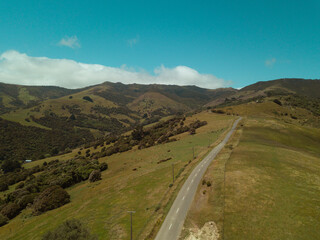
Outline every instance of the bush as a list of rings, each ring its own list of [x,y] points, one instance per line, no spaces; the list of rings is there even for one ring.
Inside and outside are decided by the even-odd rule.
[[[51,186],[43,191],[34,201],[33,207],[36,214],[48,211],[59,207],[65,205],[65,204],[70,202],[70,196],[64,189],[59,186]]]
[[[39,194],[35,193],[30,193],[32,194],[25,195],[20,198],[16,200],[16,202],[22,210],[23,209],[25,208],[29,205],[27,204],[32,204],[37,195]]]
[[[0,227],[6,224],[7,224],[7,223],[9,219],[5,216],[1,214],[0,215]]]
[[[8,184],[5,182],[1,182],[0,185],[0,192],[8,190]]]
[[[24,187],[24,182],[20,182],[16,187],[15,189],[20,189]]]
[[[76,174],[83,180],[87,180],[92,172],[94,169],[95,171],[95,167],[88,165],[84,165],[86,166],[81,166],[76,169]]]
[[[108,164],[104,162],[102,164],[101,162],[99,169],[100,167],[100,171],[104,171],[108,169]]]
[[[42,238],[42,240],[76,240],[74,239],[81,240],[97,240],[96,236],[90,234],[89,230],[78,220],[74,219],[70,220],[68,220],[63,223],[55,229],[46,233]]]
[[[195,128],[190,128],[189,133],[191,134],[189,135],[193,135],[197,133],[196,132]]]
[[[159,204],[155,207],[155,211],[156,213],[159,209],[160,211],[160,204]]]
[[[272,101],[280,106],[282,106],[282,104],[280,100],[276,99],[275,99]]]
[[[17,199],[21,198],[21,197],[30,193],[28,190],[24,189],[19,189],[15,190],[7,195],[6,200],[8,202],[13,202]]]
[[[62,187],[62,188],[66,188],[71,186],[75,184],[76,183],[71,175],[63,173],[64,174],[60,174],[60,176],[56,178],[49,184],[52,185],[58,185]]]
[[[18,204],[14,203],[11,203],[11,202],[4,206],[5,207],[1,210],[1,214],[6,217],[10,219],[14,218],[16,216],[20,213],[20,208]]]
[[[206,185],[207,183],[207,187],[210,187],[211,186],[211,182],[209,181],[207,181]]]
[[[21,167],[21,163],[16,160],[6,160],[2,163],[1,168],[4,172],[5,173],[12,172],[16,169],[22,168]]]
[[[89,177],[89,181],[91,182],[95,182],[96,181],[101,180],[101,174],[100,170],[93,170],[90,175]]]
[[[83,99],[90,102],[94,102],[93,101],[89,96],[84,96]]]

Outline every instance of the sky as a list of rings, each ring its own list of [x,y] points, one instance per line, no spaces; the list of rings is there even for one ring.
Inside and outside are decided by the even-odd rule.
[[[101,83],[105,81],[148,84],[153,83],[185,85],[195,85],[207,88],[229,87],[240,88],[253,83],[281,78],[299,78],[320,79],[320,0],[307,0],[303,1],[293,0],[264,0],[254,1],[250,0],[192,1],[163,0],[159,1],[129,1],[119,0],[115,1],[51,0],[11,0],[0,2],[0,82],[30,85],[55,85],[70,88],[76,88]]]

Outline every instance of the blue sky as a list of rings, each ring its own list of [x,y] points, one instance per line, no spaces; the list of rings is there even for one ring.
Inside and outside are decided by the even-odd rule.
[[[142,82],[155,81],[166,84],[165,77],[173,79],[167,83],[186,84],[194,83],[196,80],[185,81],[180,75],[188,77],[189,72],[195,77],[203,77],[197,85],[208,87],[230,86],[238,88],[255,82],[287,77],[319,78],[320,70],[320,1],[285,1],[255,1],[249,0],[235,1],[164,1],[97,1],[49,0],[45,1],[25,0],[0,1],[0,74],[0,81],[4,82],[34,84],[46,84],[46,78],[49,84],[64,85],[54,79],[62,76],[66,70],[62,68],[60,74],[40,71],[42,65],[40,57],[46,57],[47,63],[58,71],[61,64],[56,61],[47,62],[52,59],[73,59],[76,63],[97,64],[110,67],[113,72],[121,71],[118,75],[112,75],[111,81],[121,80],[122,70],[130,73],[122,82],[130,82],[133,73],[139,73],[134,75],[133,79],[144,78]],[[106,67],[105,74],[95,78],[96,68],[86,75],[89,79],[73,79],[67,87],[77,85],[76,81],[82,81],[82,85],[96,83],[89,80],[102,81],[110,69]],[[22,66],[30,65],[31,60],[33,64],[39,64],[34,71],[39,73],[38,82],[32,82],[35,76],[21,70],[21,78],[18,73]],[[81,65],[73,68],[79,75],[84,71]],[[206,81],[217,81],[217,84],[204,84]],[[23,76],[29,76],[27,81],[20,80]],[[69,71],[65,76],[74,75]]]

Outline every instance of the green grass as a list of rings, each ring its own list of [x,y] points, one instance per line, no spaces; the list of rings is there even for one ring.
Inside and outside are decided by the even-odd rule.
[[[215,164],[211,166],[205,177],[213,179],[214,186],[209,190],[207,196],[201,195],[203,187],[198,189],[196,201],[203,202],[199,210],[194,205],[188,216],[187,227],[197,225],[200,229],[205,222],[214,220],[217,224],[221,235],[226,239],[320,239],[320,141],[320,129],[298,126],[277,121],[273,119],[248,119],[243,129],[238,131],[235,138],[231,142],[233,147],[225,148],[219,156]]]
[[[83,182],[67,190],[71,196],[71,203],[38,216],[30,216],[31,210],[26,210],[7,225],[0,228],[0,239],[38,239],[46,232],[54,228],[67,219],[72,218],[77,218],[83,221],[90,229],[92,233],[96,234],[102,239],[128,239],[130,231],[130,219],[127,210],[135,210],[133,225],[135,239],[143,239],[151,230],[156,219],[165,214],[168,208],[167,202],[174,193],[175,187],[168,188],[172,180],[171,163],[175,166],[176,173],[192,159],[192,147],[195,147],[195,153],[199,157],[190,164],[180,178],[183,179],[187,173],[209,150],[208,145],[214,143],[232,123],[234,118],[230,116],[224,116],[207,113],[201,113],[192,117],[209,121],[207,126],[197,129],[197,135],[190,136],[186,133],[178,136],[179,141],[164,144],[141,150],[135,150],[111,156],[100,160],[108,163],[109,169],[102,174],[102,180],[95,183]],[[157,165],[158,160],[171,157],[173,158],[169,161]],[[162,206],[156,213],[155,210],[158,205]],[[134,167],[138,170],[133,171]],[[33,165],[38,163],[34,161]]]
[[[23,87],[20,87],[19,92],[18,98],[25,104],[27,104],[31,101],[33,101],[38,100],[38,98],[34,96],[30,95],[27,89]]]
[[[33,121],[32,120],[30,117],[30,115],[34,115],[34,113],[30,113],[28,109],[20,109],[22,110],[12,111],[10,111],[12,112],[1,115],[0,117],[6,120],[16,122],[21,124],[21,125],[38,127],[41,128],[49,130],[51,129],[44,126]],[[28,118],[30,120],[29,122],[24,119]]]
[[[319,175],[320,169],[320,133],[319,129],[310,130],[288,125],[284,125],[282,129],[276,130],[269,126],[251,127],[245,128],[243,137],[228,162],[226,170],[226,193],[225,210],[224,233],[225,239],[319,239],[320,229],[320,179]]]

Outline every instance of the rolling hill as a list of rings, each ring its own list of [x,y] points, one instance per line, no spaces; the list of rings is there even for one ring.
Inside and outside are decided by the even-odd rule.
[[[320,119],[319,80],[282,79],[267,82],[259,82],[239,90],[230,88],[210,90],[191,86],[142,85],[136,84],[106,83],[75,90],[46,87],[35,90],[30,87],[0,85],[16,90],[0,92],[6,99],[0,119],[0,160],[42,159],[24,165],[22,172],[29,175],[16,179],[20,171],[0,175],[9,184],[0,194],[0,210],[12,203],[20,204],[18,196],[38,197],[39,192],[47,186],[49,180],[65,189],[70,196],[70,203],[39,215],[33,215],[32,205],[26,205],[0,229],[0,239],[40,239],[43,234],[57,226],[66,219],[73,218],[79,219],[90,228],[92,232],[102,238],[113,239],[128,239],[130,232],[129,210],[136,210],[134,217],[134,238],[139,239],[153,239],[181,185],[197,163],[203,158],[211,147],[219,143],[238,114],[244,117],[237,131],[207,172],[199,188],[195,203],[189,214],[185,230],[195,226],[199,228],[209,221],[215,221],[218,231],[228,239],[236,239],[249,236],[253,239],[265,239],[269,236],[294,239],[306,239],[310,236],[318,236],[317,231],[320,222],[318,218],[319,180],[319,136]],[[94,183],[78,178],[88,174],[101,163],[107,163],[108,169],[102,173],[102,180]],[[193,133],[191,127],[206,122]],[[176,181],[172,184],[172,165]],[[87,164],[76,168],[75,162]],[[23,199],[31,204],[34,199]],[[44,175],[51,174],[49,179]]]
[[[224,107],[237,106],[243,104],[261,104],[267,108],[267,103],[279,98],[282,103],[281,111],[276,110],[279,106],[273,103],[269,106],[270,112],[292,122],[296,117],[301,124],[319,125],[320,103],[319,96],[320,80],[286,79],[279,79],[271,81],[256,83],[238,90],[231,88],[224,88],[211,90],[192,86],[162,85],[154,84],[149,85],[113,83],[108,82],[80,89],[67,89],[58,87],[24,86],[0,83],[0,118],[9,121],[21,124],[24,132],[29,132],[29,128],[34,127],[43,129],[45,135],[49,131],[61,131],[65,134],[69,134],[77,139],[83,139],[82,141],[76,140],[80,144],[84,144],[89,139],[102,138],[110,134],[119,134],[130,130],[138,125],[144,125],[159,121],[161,118],[171,115],[182,114],[206,107]],[[245,114],[243,110],[237,111],[226,109],[227,114]],[[61,146],[58,146],[59,152],[63,152],[63,148],[70,148],[61,142]],[[36,156],[48,154],[56,151],[50,148],[48,153],[44,152]],[[19,146],[23,146],[16,138],[12,143],[18,141]],[[13,129],[8,129],[4,132],[9,133]],[[3,146],[0,152],[6,151]],[[10,156],[10,152],[2,155]],[[292,109],[299,109],[298,113]],[[27,145],[25,149],[31,149]]]

